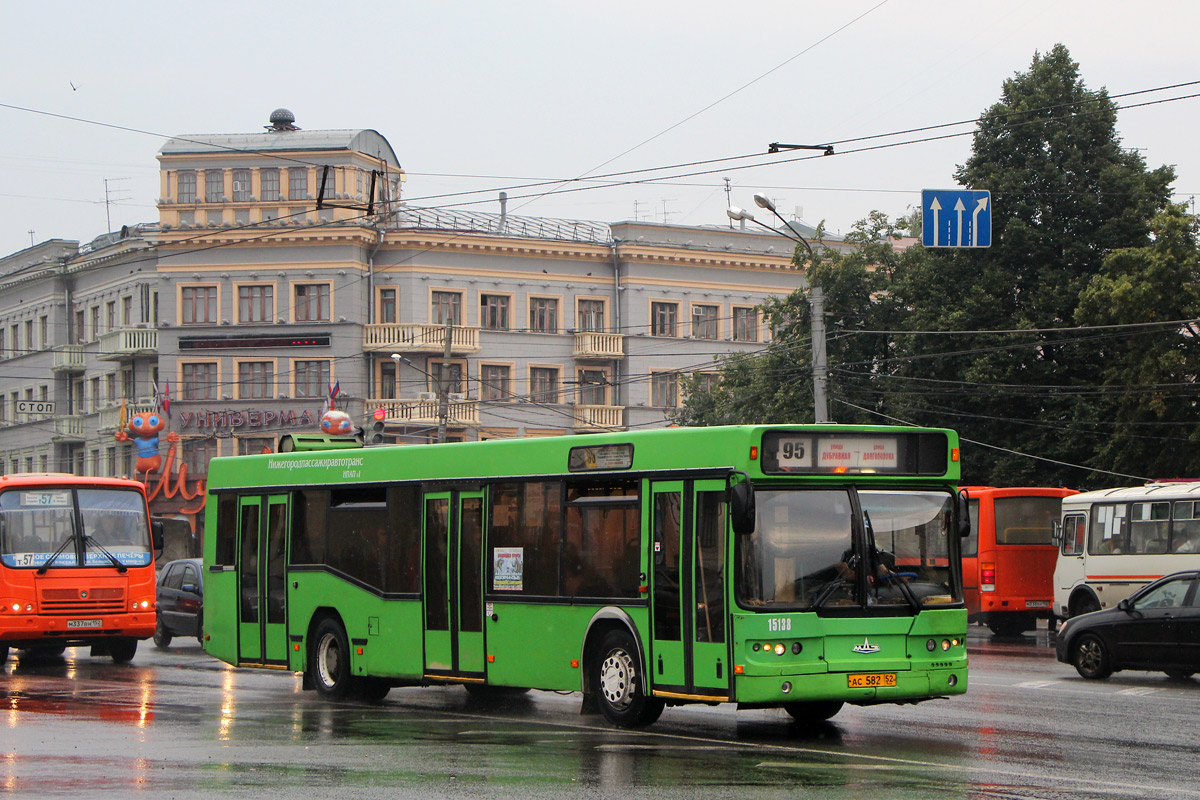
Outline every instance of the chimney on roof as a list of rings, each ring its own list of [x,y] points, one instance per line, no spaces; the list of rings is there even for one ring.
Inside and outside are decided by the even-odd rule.
[[[278,108],[271,113],[269,119],[270,125],[266,126],[266,131],[274,133],[278,133],[301,130],[294,124],[295,116],[290,110],[283,108]]]

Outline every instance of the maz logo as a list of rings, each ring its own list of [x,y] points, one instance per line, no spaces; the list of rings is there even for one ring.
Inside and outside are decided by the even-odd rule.
[[[857,645],[852,648],[854,652],[868,654],[878,652],[881,648],[876,645],[872,645],[865,637],[863,644]]]

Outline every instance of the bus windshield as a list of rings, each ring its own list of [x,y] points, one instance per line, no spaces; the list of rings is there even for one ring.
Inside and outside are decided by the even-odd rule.
[[[907,606],[914,609],[961,602],[961,592],[951,570],[950,543],[952,496],[947,492],[931,491],[828,489],[813,490],[760,488],[756,493],[757,521],[754,533],[737,539],[738,601],[745,607],[812,610],[842,606]]]
[[[104,488],[39,488],[7,491],[0,495],[0,562],[9,567],[48,567],[145,566],[152,562],[150,532],[144,497],[136,491]]]

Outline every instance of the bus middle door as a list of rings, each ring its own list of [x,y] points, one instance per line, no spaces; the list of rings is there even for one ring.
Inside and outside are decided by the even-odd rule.
[[[651,524],[653,535],[652,644],[649,668],[657,696],[724,701],[729,697],[730,676],[728,652],[725,565],[728,519],[724,481],[711,480],[656,482],[652,484]]]
[[[485,672],[484,660],[482,583],[483,492],[454,490],[424,494],[424,628],[425,674],[431,677],[483,680]]]
[[[239,614],[238,633],[239,647],[238,662],[245,665],[284,666],[287,662],[286,607],[286,539],[288,504],[287,494],[266,496],[243,496],[238,499],[238,554]]]

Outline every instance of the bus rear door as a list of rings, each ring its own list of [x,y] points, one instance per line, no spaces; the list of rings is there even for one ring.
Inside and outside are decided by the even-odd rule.
[[[482,575],[483,492],[455,490],[424,494],[424,628],[425,673],[429,676],[483,681],[485,675],[483,630]]]
[[[710,480],[654,482],[652,486],[653,574],[653,630],[649,669],[657,695],[727,701],[730,683],[727,632],[725,561],[728,523],[725,482]]]
[[[243,496],[238,499],[238,545],[239,621],[238,625],[239,665],[287,666],[286,607],[286,533],[288,522],[288,495],[266,496]]]

